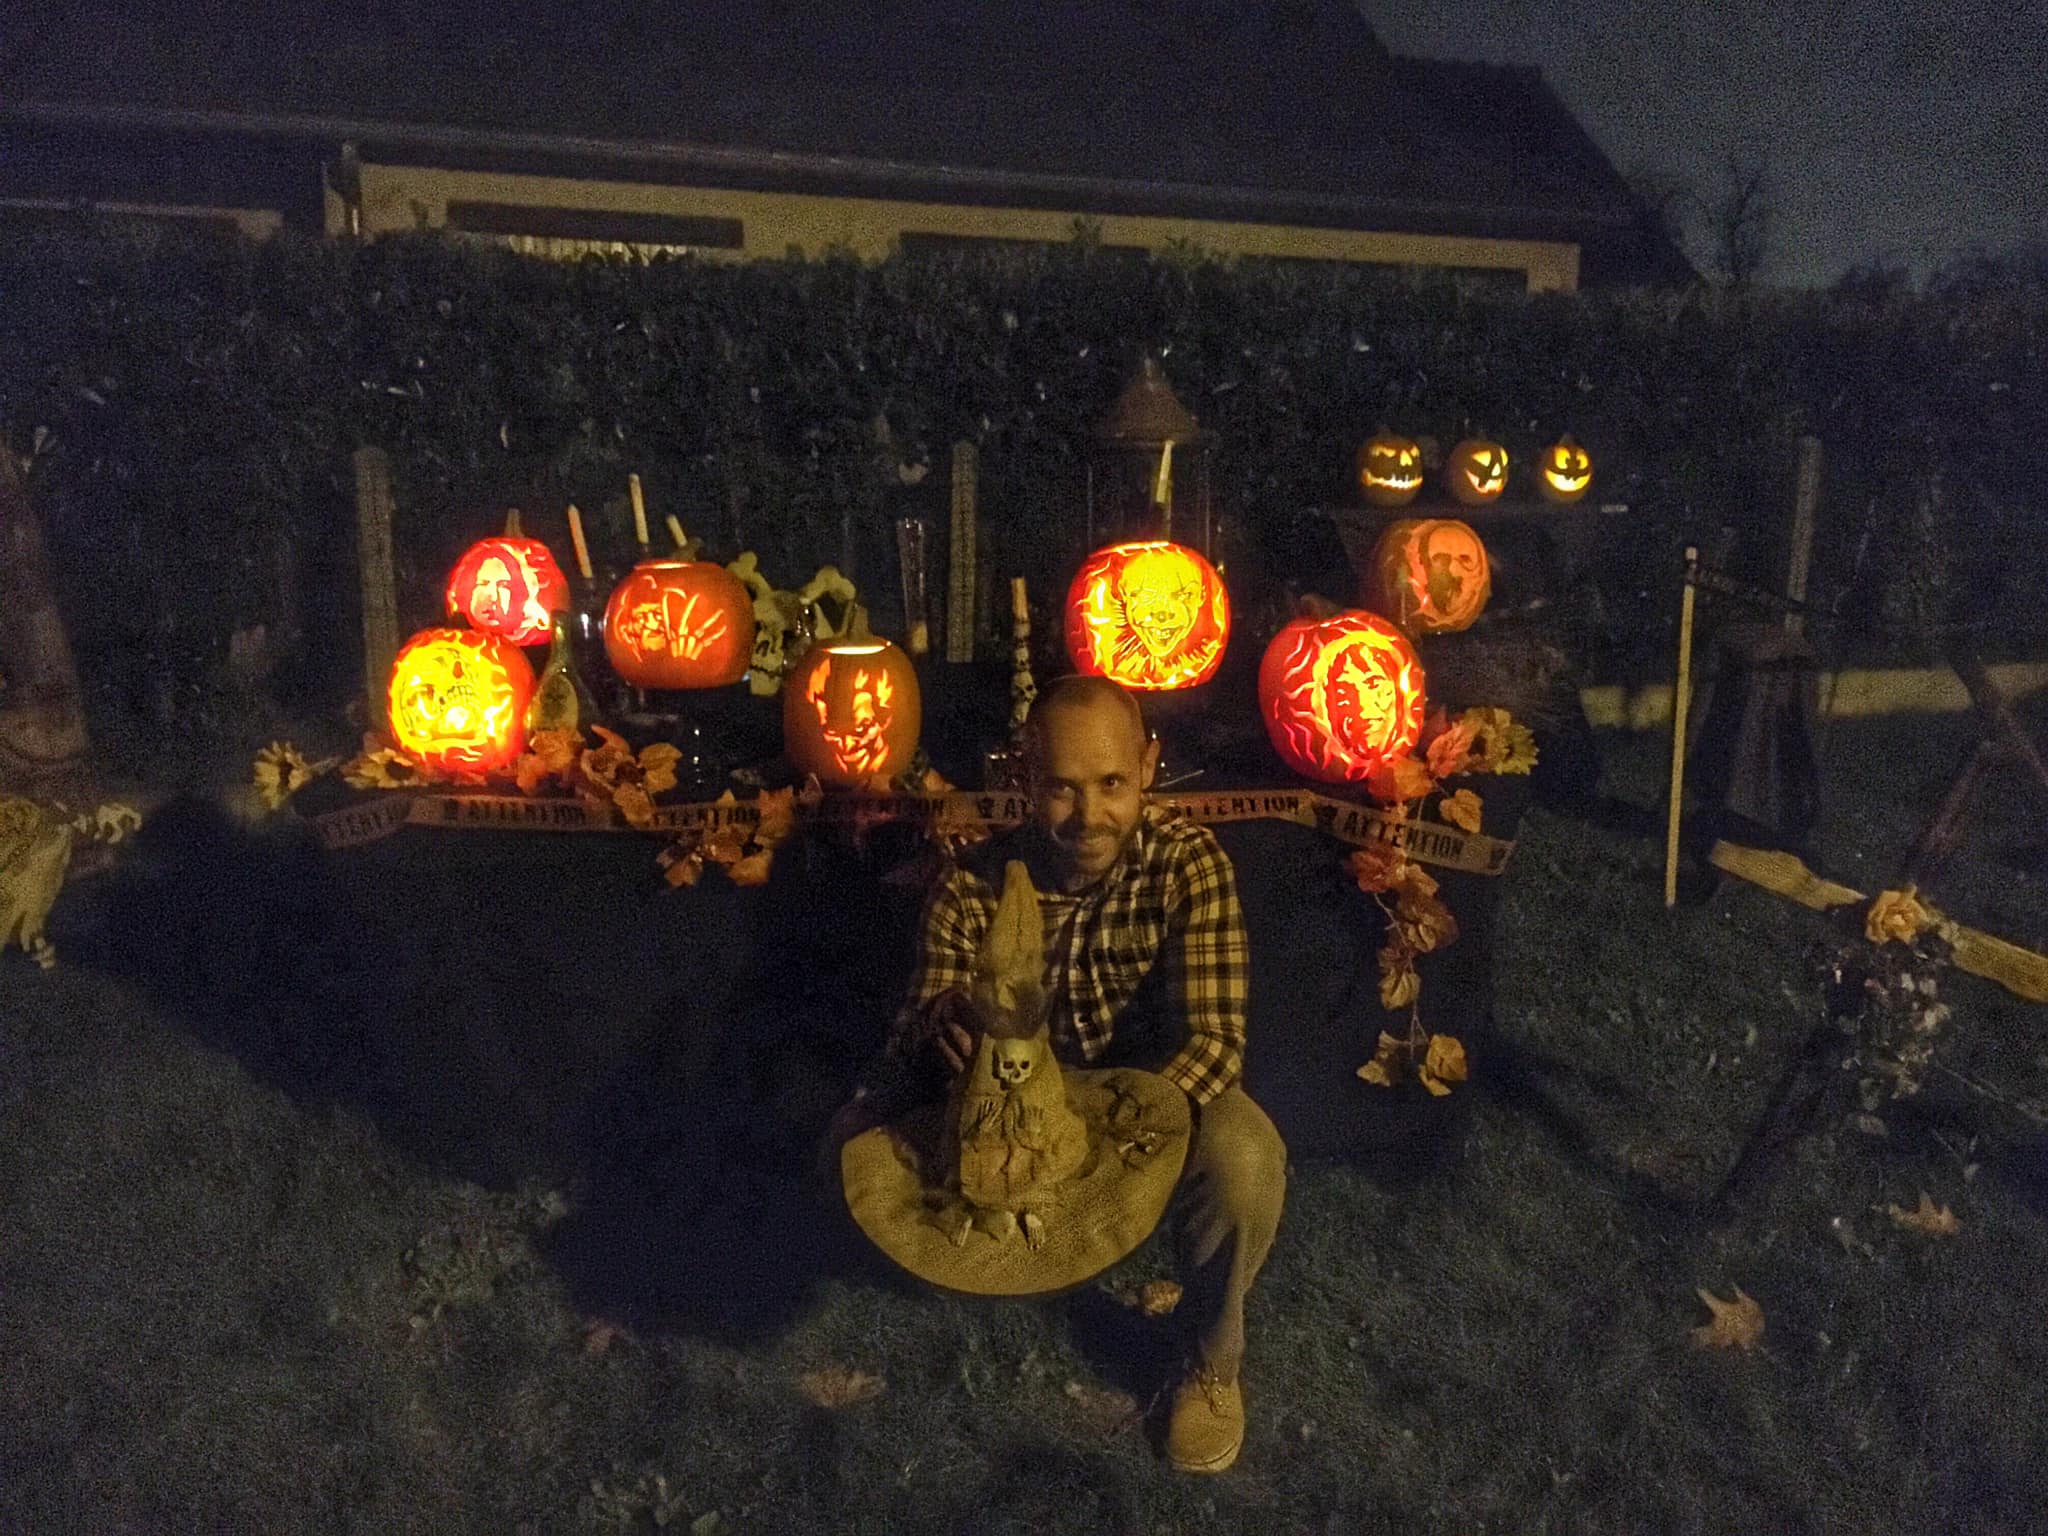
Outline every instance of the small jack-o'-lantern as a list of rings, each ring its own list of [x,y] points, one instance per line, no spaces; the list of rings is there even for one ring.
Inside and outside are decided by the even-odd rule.
[[[1588,453],[1568,433],[1541,455],[1538,489],[1544,500],[1559,504],[1568,504],[1578,501],[1586,492],[1592,480],[1592,466]]]
[[[1257,687],[1261,713],[1274,748],[1292,769],[1325,783],[1364,782],[1382,762],[1410,753],[1420,739],[1425,707],[1424,672],[1411,642],[1388,619],[1360,610],[1344,610],[1325,617],[1305,615],[1284,626],[1268,646],[1261,663]]]
[[[863,614],[857,617],[844,637],[817,642],[805,652],[782,689],[785,750],[795,767],[827,784],[856,787],[906,770],[916,749],[921,729],[921,695],[913,662],[898,646],[867,632]]]
[[[435,627],[415,634],[396,655],[387,692],[387,712],[392,738],[401,750],[432,768],[449,774],[483,775],[509,768],[523,750],[526,712],[534,687],[534,673],[525,656],[506,637],[473,630]]]
[[[1166,691],[1205,683],[1220,666],[1230,628],[1229,600],[1221,576],[1199,552],[1171,542],[1151,540],[1115,544],[1092,554],[1071,583],[1066,604],[1066,643],[1074,666],[1081,674],[1105,676],[1127,688]]]
[[[1445,633],[1466,630],[1482,612],[1490,596],[1490,567],[1484,543],[1471,525],[1457,519],[1425,519],[1396,520],[1380,535],[1369,562],[1372,584],[1366,600],[1410,633]]]
[[[446,595],[448,615],[465,619],[474,629],[499,634],[521,647],[548,642],[552,612],[572,609],[568,581],[552,554],[541,541],[521,536],[517,511],[508,514],[505,534],[472,543],[452,569]]]
[[[752,596],[740,580],[715,562],[680,559],[656,559],[639,562],[616,586],[607,604],[604,625],[605,648],[616,674],[631,685],[653,689],[682,690],[718,687],[736,682],[746,674],[756,636]]]
[[[1368,502],[1376,506],[1389,507],[1405,505],[1415,497],[1423,482],[1420,445],[1414,441],[1383,430],[1363,445],[1357,455],[1356,469],[1359,488]]]
[[[1445,467],[1445,483],[1453,497],[1464,505],[1482,505],[1498,499],[1507,484],[1509,457],[1507,450],[1498,443],[1477,437],[1460,441],[1448,457]]]

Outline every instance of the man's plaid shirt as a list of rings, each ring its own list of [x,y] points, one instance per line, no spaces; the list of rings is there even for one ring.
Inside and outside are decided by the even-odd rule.
[[[1052,1044],[1058,1058],[1071,1064],[1094,1063],[1108,1050],[1117,1026],[1149,978],[1144,997],[1184,1031],[1184,1041],[1159,1072],[1202,1105],[1237,1081],[1243,1067],[1249,963],[1248,946],[1231,862],[1207,827],[1147,804],[1129,845],[1102,879],[1075,896],[1041,889]],[[1016,856],[1007,837],[975,849],[940,882],[926,903],[910,994],[890,1033],[889,1052],[907,1061],[927,1043],[934,1028],[932,1000],[949,987],[967,987],[976,955],[997,906],[1003,855]]]

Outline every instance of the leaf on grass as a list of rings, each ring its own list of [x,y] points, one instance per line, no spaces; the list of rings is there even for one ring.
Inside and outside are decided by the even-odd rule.
[[[1700,1348],[1733,1348],[1746,1351],[1754,1348],[1764,1333],[1765,1321],[1761,1307],[1737,1286],[1732,1300],[1724,1301],[1702,1287],[1696,1293],[1712,1314],[1711,1322],[1690,1331],[1694,1346]]]
[[[1438,801],[1438,813],[1443,820],[1470,833],[1479,834],[1481,827],[1482,802],[1477,793],[1469,789],[1460,789]]]
[[[591,1321],[585,1328],[583,1351],[588,1355],[594,1356],[606,1354],[614,1343],[630,1341],[630,1334],[623,1326],[608,1319],[599,1318]]]
[[[1957,1235],[1961,1229],[1961,1222],[1948,1207],[1936,1205],[1927,1193],[1922,1191],[1916,1208],[1908,1210],[1896,1204],[1888,1204],[1883,1208],[1892,1221],[1901,1228],[1918,1232],[1929,1237],[1949,1237]]]
[[[1357,1069],[1356,1075],[1365,1081],[1378,1086],[1389,1087],[1393,1085],[1392,1067],[1397,1063],[1404,1047],[1402,1040],[1383,1031],[1379,1036],[1377,1052],[1373,1059]]]
[[[1148,1316],[1162,1316],[1170,1314],[1176,1309],[1183,1295],[1183,1287],[1176,1281],[1160,1279],[1145,1283],[1138,1292],[1137,1301],[1139,1311]]]
[[[1098,1388],[1076,1381],[1069,1381],[1064,1388],[1064,1395],[1078,1406],[1092,1429],[1105,1436],[1119,1433],[1136,1422],[1139,1415],[1139,1406],[1134,1396],[1118,1390]]]
[[[1890,940],[1910,945],[1926,930],[1935,926],[1935,920],[1917,897],[1915,887],[1909,883],[1901,889],[1883,891],[1874,898],[1866,915],[1865,932],[1870,943],[1879,945]]]
[[[816,1406],[830,1410],[842,1409],[877,1398],[886,1389],[884,1380],[876,1375],[840,1366],[831,1366],[806,1373],[799,1378],[798,1385],[803,1396]]]
[[[1442,1034],[1432,1034],[1419,1073],[1422,1084],[1434,1096],[1444,1096],[1450,1093],[1452,1085],[1464,1082],[1468,1074],[1466,1055],[1461,1042],[1454,1037]]]

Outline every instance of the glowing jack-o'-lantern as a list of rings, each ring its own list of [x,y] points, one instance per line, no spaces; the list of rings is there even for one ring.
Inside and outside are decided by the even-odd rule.
[[[1274,748],[1290,767],[1314,779],[1334,783],[1365,781],[1380,764],[1410,752],[1420,739],[1425,710],[1424,673],[1411,642],[1385,618],[1359,610],[1346,610],[1323,617],[1308,615],[1286,624],[1269,644],[1261,663],[1257,687],[1261,713]]]
[[[1105,676],[1126,687],[1144,691],[1189,688],[1207,681],[1221,664],[1230,628],[1229,600],[1220,574],[1196,551],[1170,542],[1153,540],[1115,544],[1092,554],[1071,583],[1066,604],[1066,643],[1077,672]]]
[[[1454,519],[1402,519],[1391,524],[1378,539],[1368,565],[1373,584],[1367,601],[1410,633],[1445,633],[1466,630],[1482,612],[1490,596],[1490,567],[1484,543],[1470,524]]]
[[[516,513],[507,519],[507,533],[472,544],[452,569],[446,595],[448,616],[464,618],[476,630],[498,634],[521,646],[543,643],[549,640],[551,613],[572,608],[568,581],[552,554],[540,540],[519,536]]]
[[[398,651],[387,690],[387,712],[392,737],[402,751],[444,774],[482,775],[510,768],[524,747],[524,716],[534,688],[534,673],[525,656],[506,637],[473,630],[437,628],[418,632]]]
[[[747,671],[756,635],[752,596],[737,578],[715,562],[678,559],[640,561],[621,581],[608,600],[604,623],[605,648],[616,674],[631,685],[653,689],[685,690],[717,687],[737,682]]]
[[[1445,484],[1454,498],[1465,505],[1481,505],[1497,500],[1506,486],[1510,456],[1502,445],[1485,439],[1473,438],[1461,441],[1452,451],[1445,464]]]
[[[1592,466],[1588,453],[1567,434],[1542,454],[1538,482],[1539,493],[1549,502],[1563,504],[1575,503],[1585,494],[1592,481]]]
[[[1358,452],[1356,468],[1359,489],[1370,504],[1385,507],[1403,506],[1415,497],[1423,482],[1420,447],[1415,441],[1382,431],[1363,445]]]
[[[921,696],[916,673],[908,656],[895,644],[863,632],[814,644],[797,664],[782,690],[785,751],[797,769],[830,785],[856,786],[904,771],[915,752],[921,729]]]

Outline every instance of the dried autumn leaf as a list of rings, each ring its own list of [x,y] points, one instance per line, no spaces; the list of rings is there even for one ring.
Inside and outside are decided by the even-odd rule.
[[[1395,927],[1403,947],[1413,954],[1432,953],[1454,941],[1459,931],[1455,918],[1448,907],[1435,895],[1412,894],[1404,890],[1395,910]]]
[[[1099,1434],[1112,1435],[1121,1432],[1137,1422],[1139,1415],[1139,1404],[1130,1393],[1093,1387],[1070,1380],[1063,1389],[1065,1397],[1077,1404],[1092,1429]]]
[[[1406,860],[1401,850],[1385,843],[1373,843],[1351,852],[1347,864],[1361,890],[1369,894],[1387,891],[1394,885]]]
[[[1467,1060],[1462,1043],[1454,1037],[1442,1034],[1432,1034],[1419,1073],[1423,1086],[1435,1097],[1449,1094],[1452,1085],[1466,1081],[1468,1073]]]
[[[628,824],[638,828],[645,828],[652,825],[654,817],[654,805],[644,785],[633,783],[622,783],[612,791],[611,802]]]
[[[1766,1329],[1761,1307],[1737,1286],[1732,1300],[1724,1301],[1701,1287],[1696,1293],[1712,1314],[1711,1322],[1690,1331],[1694,1346],[1700,1348],[1733,1348],[1747,1351],[1755,1347]]]
[[[1929,1195],[1922,1191],[1916,1208],[1907,1210],[1895,1204],[1887,1204],[1884,1211],[1897,1226],[1931,1237],[1949,1237],[1957,1235],[1961,1229],[1961,1222],[1948,1207],[1935,1204]]]
[[[1465,711],[1458,723],[1470,726],[1475,732],[1473,767],[1479,771],[1501,774],[1529,774],[1538,760],[1534,736],[1526,727],[1514,721],[1508,711],[1499,708],[1479,707]]]
[[[1917,898],[1916,888],[1910,883],[1901,889],[1884,891],[1874,898],[1866,915],[1865,930],[1867,939],[1875,945],[1891,941],[1910,945],[1922,933],[1935,925],[1934,918]]]
[[[746,828],[729,824],[705,835],[699,845],[701,854],[707,861],[729,867],[738,863],[743,856],[747,838]]]
[[[883,1379],[876,1375],[840,1366],[831,1366],[803,1374],[797,1382],[804,1397],[816,1406],[830,1410],[838,1410],[871,1400],[882,1394],[886,1385]]]
[[[1431,774],[1440,781],[1469,770],[1475,733],[1475,727],[1462,720],[1451,724],[1431,741],[1426,752],[1426,762]]]
[[[742,857],[727,867],[728,877],[735,886],[749,887],[765,885],[769,878],[774,855],[771,849],[761,849],[752,854]]]
[[[595,1319],[586,1326],[584,1338],[584,1353],[594,1356],[606,1354],[614,1342],[630,1341],[630,1334],[623,1326],[607,1319]]]
[[[1421,899],[1434,897],[1439,889],[1439,884],[1420,864],[1405,857],[1396,871],[1394,885],[1404,899]]]
[[[763,791],[755,801],[760,816],[754,831],[754,841],[763,849],[772,850],[788,837],[794,828],[794,788],[790,787],[777,791]]]
[[[1381,1031],[1375,1058],[1356,1069],[1356,1075],[1368,1083],[1384,1087],[1393,1087],[1393,1069],[1399,1062],[1404,1050],[1403,1042],[1390,1034]]]
[[[1382,762],[1373,769],[1366,782],[1368,790],[1375,798],[1392,803],[1416,800],[1430,793],[1436,786],[1428,768],[1410,755]]]
[[[530,796],[536,794],[546,779],[563,777],[574,767],[582,745],[580,733],[567,730],[546,730],[534,733],[515,767],[515,779],[521,792]]]
[[[1145,1283],[1138,1292],[1138,1308],[1146,1316],[1162,1316],[1170,1314],[1176,1309],[1183,1295],[1183,1288],[1178,1282],[1161,1279]]]
[[[1443,820],[1473,834],[1479,833],[1481,829],[1482,800],[1471,789],[1460,789],[1438,801],[1438,813]]]
[[[1420,996],[1420,978],[1413,962],[1413,953],[1397,941],[1392,941],[1378,952],[1380,973],[1379,992],[1384,1009],[1393,1011],[1412,1006]]]
[[[252,765],[252,782],[257,793],[269,810],[279,810],[298,790],[335,764],[336,758],[324,759],[317,763],[310,762],[292,743],[280,740],[272,742],[257,754]]]
[[[663,864],[665,882],[672,887],[682,887],[695,886],[701,879],[705,866],[701,850],[693,849]]]
[[[637,758],[643,788],[650,797],[675,787],[677,781],[676,766],[681,756],[680,749],[672,743],[656,742],[642,749]]]
[[[346,783],[356,789],[411,789],[443,781],[441,776],[394,748],[384,747],[367,751],[343,765],[341,772]]]

